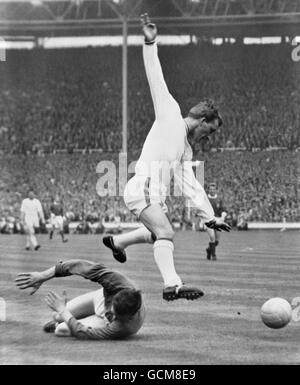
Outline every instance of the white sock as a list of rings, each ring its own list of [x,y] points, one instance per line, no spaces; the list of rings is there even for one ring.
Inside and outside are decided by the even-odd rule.
[[[30,248],[31,244],[30,240],[30,236],[28,235],[26,235],[26,248]]]
[[[154,258],[157,265],[163,278],[165,287],[178,285],[182,285],[182,282],[175,270],[173,254],[174,248],[173,242],[169,240],[163,240],[156,240],[153,246],[154,254]]]
[[[38,244],[37,240],[34,234],[31,234],[30,239],[33,246],[34,247],[36,247]]]
[[[143,243],[153,243],[153,241],[151,233],[146,227],[143,226],[137,229],[123,234],[117,235],[113,237],[114,244],[117,248],[124,249],[129,246],[134,244]]]

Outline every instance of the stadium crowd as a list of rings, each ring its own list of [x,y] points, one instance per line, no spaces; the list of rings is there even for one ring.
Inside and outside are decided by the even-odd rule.
[[[124,205],[122,196],[112,197],[98,197],[96,190],[98,178],[106,173],[97,175],[96,168],[98,162],[113,158],[111,153],[76,154],[34,155],[10,155],[1,158],[2,172],[0,191],[0,217],[19,217],[20,203],[24,197],[29,186],[34,188],[43,205],[46,217],[49,217],[49,209],[52,197],[57,193],[63,198],[65,205],[65,213],[69,219],[79,221],[86,219],[92,223],[99,220],[112,221],[117,217],[122,221],[131,221],[136,220]],[[237,221],[239,215],[244,214],[249,221],[269,221],[279,222],[283,220],[294,222],[300,220],[300,210],[298,202],[298,193],[297,176],[299,165],[299,154],[295,152],[284,151],[236,152],[227,151],[204,153],[200,159],[205,161],[205,183],[217,182],[220,194],[223,198],[225,206],[233,224]],[[171,197],[168,202],[172,220],[181,222],[185,208],[182,197]],[[118,169],[118,162],[115,154],[116,169]]]
[[[99,49],[67,50],[39,50],[24,52],[8,52],[6,65],[1,64],[0,71],[1,90],[0,95],[0,150],[12,153],[35,153],[42,150],[47,152],[62,148],[98,148],[104,151],[119,151],[121,144],[122,109],[121,56],[121,48],[108,47]],[[217,102],[225,122],[225,129],[211,141],[210,147],[225,147],[229,144],[236,147],[264,149],[274,145],[294,149],[300,146],[300,109],[300,72],[299,65],[291,60],[291,45],[253,46],[192,46],[179,47],[161,47],[160,56],[166,79],[171,92],[178,100],[184,114],[201,98],[209,96]],[[129,136],[128,149],[139,150],[153,121],[153,109],[142,61],[141,47],[129,47],[129,123]]]
[[[1,167],[0,190],[0,230],[7,224],[19,218],[20,204],[28,187],[32,186],[43,204],[47,218],[52,195],[59,193],[64,199],[66,212],[70,219],[95,221],[100,219],[130,221],[134,219],[125,207],[121,197],[98,197],[95,188],[97,182],[96,165],[101,160],[116,160],[121,147],[122,108],[121,103],[121,49],[109,47],[100,49],[8,51],[6,64],[0,64],[0,163]],[[214,46],[210,45],[175,47],[161,47],[160,56],[166,79],[171,92],[181,105],[183,114],[201,98],[209,96],[217,102],[224,121],[224,129],[208,141],[195,146],[195,159],[205,160],[205,182],[216,181],[231,219],[234,224],[240,215],[244,215],[249,221],[299,221],[298,184],[299,152],[295,151],[300,145],[300,66],[290,59],[291,46],[282,44],[271,46],[238,46],[232,45]],[[140,47],[129,47],[129,122],[128,145],[132,159],[136,160],[142,144],[153,121],[153,109],[143,66]],[[172,220],[182,221],[184,207],[181,199],[171,198],[170,204]],[[90,150],[96,148],[101,152],[94,154],[77,154],[76,149]],[[247,151],[212,151],[223,147],[232,148],[241,147]],[[267,151],[270,147],[283,147],[287,150]],[[57,153],[66,148],[67,153]]]

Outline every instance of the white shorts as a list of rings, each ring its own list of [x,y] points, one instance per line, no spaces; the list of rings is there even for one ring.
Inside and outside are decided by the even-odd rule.
[[[95,292],[94,298],[93,300],[94,304],[94,308],[95,314],[99,317],[103,318],[106,312],[105,305],[105,300],[103,290],[103,288],[100,289],[96,291]]]
[[[63,217],[61,216],[56,216],[52,214],[50,220],[51,225],[57,229],[62,229],[63,227]]]
[[[35,227],[36,228],[39,228],[39,219],[35,217],[25,217],[24,223],[25,221],[25,226],[26,226],[28,230],[33,231]]]
[[[165,213],[169,211],[165,203],[166,196],[163,195],[161,186],[157,183],[153,182],[150,177],[144,176],[136,175],[129,180],[125,188],[124,195],[124,200],[127,207],[130,211],[138,217],[140,216],[141,212],[152,204],[159,204],[162,208]]]
[[[80,323],[87,327],[95,329],[102,328],[106,326],[108,322],[105,316],[106,310],[104,306],[104,301],[103,288],[100,289],[86,295],[88,296],[93,295],[94,310],[95,314],[84,318],[80,318]],[[59,336],[70,336],[69,328],[65,322],[61,322],[57,327],[54,333]]]

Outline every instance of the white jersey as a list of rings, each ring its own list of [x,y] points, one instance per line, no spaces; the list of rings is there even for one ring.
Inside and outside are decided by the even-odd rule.
[[[22,201],[21,209],[21,213],[23,213],[25,218],[25,222],[28,222],[33,223],[36,225],[38,225],[40,217],[42,219],[44,218],[42,206],[39,200],[35,198],[33,199],[32,199],[27,198]]]
[[[155,121],[149,132],[144,144],[141,154],[135,169],[136,175],[141,176],[150,177],[153,182],[160,185],[161,195],[166,195],[169,188],[172,175],[174,176],[175,183],[181,190],[183,194],[199,212],[202,218],[206,221],[214,220],[214,212],[203,188],[195,177],[191,164],[193,152],[187,138],[187,128],[181,113],[180,107],[170,93],[165,82],[158,56],[157,47],[156,43],[149,45],[143,44],[143,55],[146,73],[149,84],[155,112]]]
[[[162,167],[172,166],[175,161],[181,162],[186,145],[191,153],[191,149],[186,139],[186,126],[181,114],[180,108],[178,104],[169,92],[164,79],[157,52],[157,44],[151,45],[144,45],[143,52],[145,67],[155,111],[155,121],[149,132],[144,144],[140,158],[136,166],[136,173],[140,175],[145,175],[145,172],[149,177],[152,169],[160,162]]]

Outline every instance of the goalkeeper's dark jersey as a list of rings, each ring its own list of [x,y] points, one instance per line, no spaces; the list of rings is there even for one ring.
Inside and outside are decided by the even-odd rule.
[[[99,284],[104,288],[105,307],[108,313],[110,313],[113,296],[123,289],[131,289],[135,288],[134,284],[122,274],[112,271],[101,264],[97,264],[83,260],[70,260],[65,262],[61,262],[56,265],[55,276],[60,277],[72,275],[79,275],[83,277]],[[79,321],[73,317],[67,322],[73,336],[80,339],[94,339],[96,340],[124,338],[136,333],[141,327],[144,321],[145,315],[145,309],[143,304],[133,316],[129,316],[121,319],[116,318],[110,321],[109,316],[107,316],[107,322],[105,326],[96,328],[88,327],[84,325]]]
[[[213,208],[215,216],[217,217],[221,217],[223,211],[224,213],[226,210],[224,206],[221,198],[219,198],[217,194],[213,196],[209,195],[208,194],[208,198]]]

